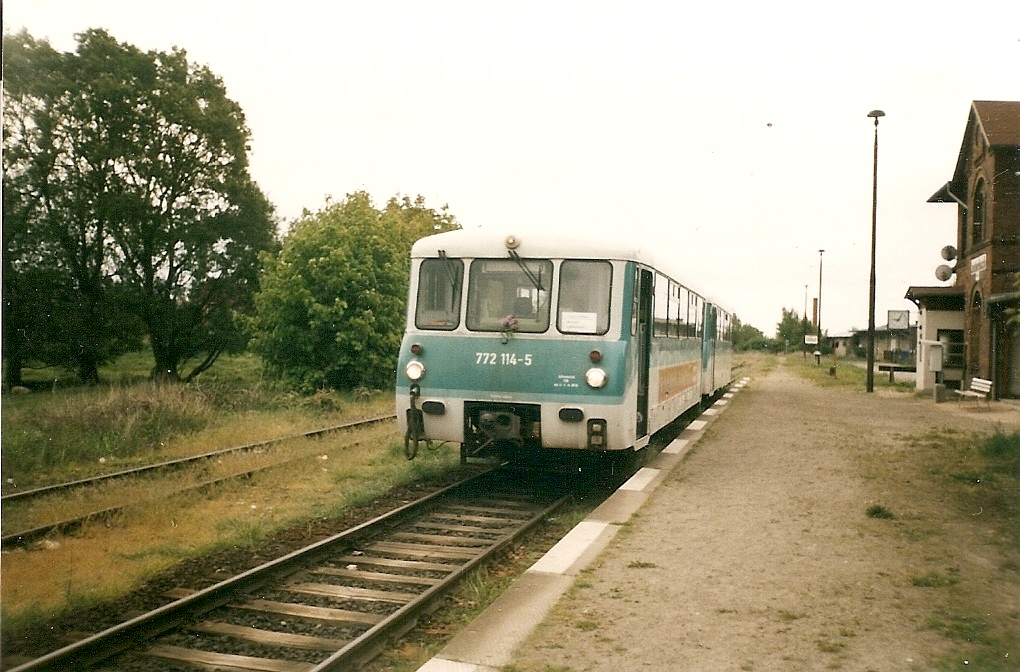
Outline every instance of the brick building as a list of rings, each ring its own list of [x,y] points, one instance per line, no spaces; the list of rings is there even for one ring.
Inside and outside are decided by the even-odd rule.
[[[1020,266],[1020,101],[973,101],[953,177],[928,200],[934,203],[956,203],[958,220],[956,246],[947,246],[943,252],[949,264],[940,278],[954,277],[952,287],[910,287],[906,295],[921,310],[918,340],[918,387],[925,388],[934,383],[920,372],[935,342],[942,342],[947,366],[942,374],[950,386],[954,379],[965,385],[974,377],[991,378],[995,397],[1020,397],[1020,324],[1008,321],[1012,310],[1020,307],[1020,288],[1016,285]]]

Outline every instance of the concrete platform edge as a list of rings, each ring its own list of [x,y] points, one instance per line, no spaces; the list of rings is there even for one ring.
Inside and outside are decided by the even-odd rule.
[[[707,425],[729,406],[719,403],[713,407],[714,413],[704,414],[681,433],[677,439],[650,461],[643,474],[628,481],[627,489],[620,488],[582,521],[519,578],[477,618],[449,642],[440,653],[418,668],[418,672],[497,672],[510,661],[515,650],[545,618],[549,611],[573,583],[577,574],[591,563],[605,548],[619,530],[644,503],[673,467],[682,462]],[[731,386],[731,392],[741,390],[749,380],[745,378]]]

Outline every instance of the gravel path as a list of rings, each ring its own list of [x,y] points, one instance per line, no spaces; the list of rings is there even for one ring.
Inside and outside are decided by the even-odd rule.
[[[938,436],[1020,429],[1020,407],[994,403],[992,411],[974,410],[974,404],[944,403],[893,391],[871,394],[814,386],[782,366],[750,382],[623,531],[516,654],[511,669],[525,671],[713,670],[929,670],[952,661],[952,669],[967,669],[974,640],[954,626],[985,624],[969,636],[995,640],[990,669],[1020,669],[1020,580],[1016,543],[1004,543],[1003,517],[981,516],[980,490],[941,474],[925,456]],[[866,510],[878,503],[896,515],[891,520],[868,517]],[[916,585],[926,576],[933,585]]]

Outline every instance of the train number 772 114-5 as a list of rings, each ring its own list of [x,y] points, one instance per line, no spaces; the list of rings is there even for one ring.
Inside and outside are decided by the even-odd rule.
[[[519,356],[515,353],[476,352],[476,365],[507,365],[514,366],[519,364],[525,366],[532,366],[532,354],[525,354]]]

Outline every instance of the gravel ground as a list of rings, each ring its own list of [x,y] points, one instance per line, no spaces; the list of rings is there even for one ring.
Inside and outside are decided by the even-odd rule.
[[[942,403],[893,390],[869,394],[809,384],[782,365],[747,385],[590,569],[580,579],[515,656],[513,671],[726,670],[1020,670],[1020,558],[1017,552],[1015,479],[999,478],[997,487],[1012,488],[1012,513],[996,505],[1011,496],[943,470],[939,438],[1020,429],[1020,406],[995,402],[988,411],[972,403]],[[880,504],[893,519],[868,517],[867,510]]]

